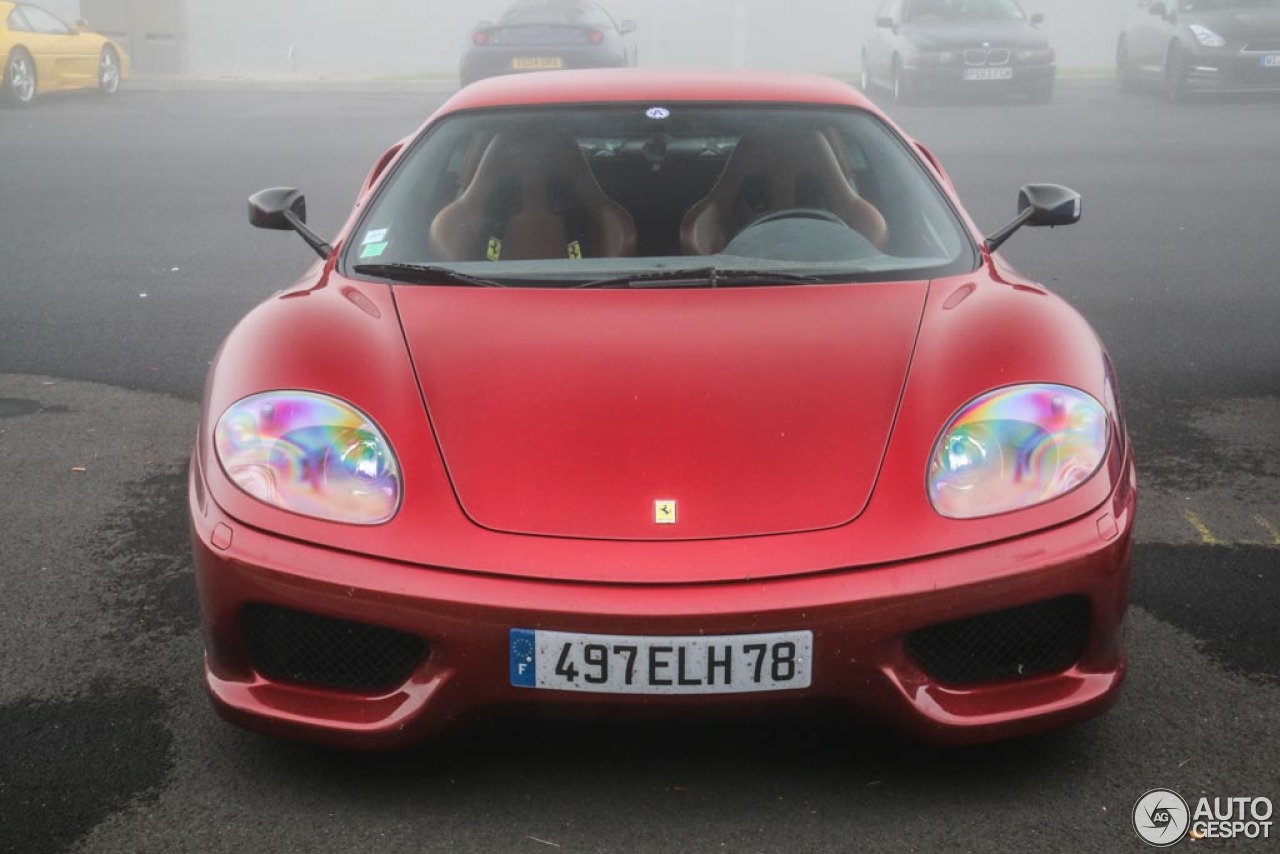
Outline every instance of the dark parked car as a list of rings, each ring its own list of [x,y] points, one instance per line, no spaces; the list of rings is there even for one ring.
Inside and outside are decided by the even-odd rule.
[[[1280,0],[1144,0],[1140,0],[1138,13],[1121,34],[1117,47],[1117,74],[1122,87],[1135,88],[1143,83],[1160,85],[1171,100],[1179,100],[1194,91],[1280,91]]]
[[[490,76],[531,71],[631,66],[636,64],[637,50],[634,41],[626,37],[637,28],[634,21],[626,20],[619,23],[599,4],[577,0],[522,0],[509,8],[496,23],[485,21],[475,26],[461,60],[459,75],[462,86]]]
[[[865,92],[874,86],[888,89],[899,103],[924,94],[948,91],[1013,92],[1024,94],[1034,101],[1047,102],[1052,98],[1056,70],[1055,53],[1039,26],[1044,17],[1040,13],[1028,16],[1015,0],[884,0],[877,12],[875,33],[861,51],[861,83]]]

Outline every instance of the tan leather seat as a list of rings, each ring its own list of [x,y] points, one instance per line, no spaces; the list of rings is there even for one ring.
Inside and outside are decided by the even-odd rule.
[[[427,235],[433,258],[444,261],[513,260],[588,257],[627,257],[635,254],[637,229],[627,211],[604,194],[576,143],[559,135],[504,132],[495,136],[476,165],[475,174],[459,197],[436,214]]]
[[[739,142],[712,191],[687,212],[680,227],[681,249],[687,255],[716,255],[749,222],[769,212],[792,208],[820,208],[830,211],[882,250],[888,240],[886,220],[873,205],[858,195],[846,175],[829,141],[818,130],[764,131],[747,134]]]

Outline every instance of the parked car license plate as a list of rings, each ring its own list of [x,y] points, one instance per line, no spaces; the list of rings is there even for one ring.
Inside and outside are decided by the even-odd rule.
[[[1261,56],[1261,65],[1265,68],[1280,68],[1280,53],[1274,53]]]
[[[813,643],[811,631],[712,636],[637,636],[585,634],[512,628],[510,632],[510,682],[516,687],[612,694],[724,694],[801,689],[810,687]]]
[[[1014,70],[1010,67],[988,67],[986,68],[970,68],[964,69],[963,75],[963,79],[968,81],[1005,80],[1012,79]]]
[[[516,57],[512,59],[512,68],[516,70],[551,70],[563,68],[563,61],[561,57]]]

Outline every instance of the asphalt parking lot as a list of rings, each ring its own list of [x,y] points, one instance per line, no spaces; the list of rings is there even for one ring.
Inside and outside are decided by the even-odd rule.
[[[973,103],[907,107],[890,113],[939,156],[979,225],[992,230],[1013,216],[1018,186],[1031,181],[1063,182],[1084,194],[1084,220],[1068,229],[1022,231],[1005,248],[1009,259],[1078,306],[1114,355],[1140,468],[1140,514],[1130,626],[1130,678],[1119,706],[1103,719],[1047,736],[957,751],[925,747],[831,717],[689,722],[554,718],[478,723],[430,746],[391,756],[349,755],[247,734],[222,723],[210,710],[200,682],[201,641],[186,538],[184,472],[206,366],[223,335],[246,310],[300,273],[311,255],[297,238],[248,228],[244,198],[261,187],[288,183],[306,190],[312,224],[323,234],[338,228],[367,169],[383,149],[416,127],[443,98],[430,92],[127,92],[110,101],[71,95],[0,113],[0,525],[5,535],[0,594],[0,850],[17,852],[334,851],[876,851],[1143,850],[1130,825],[1133,802],[1156,786],[1195,796],[1280,796],[1280,254],[1280,100],[1221,98],[1173,106],[1154,97],[1122,96],[1106,81],[1073,81],[1052,104]],[[1205,850],[1269,850],[1266,842],[1204,840]]]

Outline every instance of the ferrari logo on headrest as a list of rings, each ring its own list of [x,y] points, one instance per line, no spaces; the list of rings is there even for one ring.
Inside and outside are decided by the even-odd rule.
[[[671,499],[661,499],[655,501],[654,507],[655,519],[655,524],[675,524],[677,520],[676,509],[676,501]]]
[[[493,261],[500,261],[502,244],[501,240],[495,237],[491,237],[488,241],[486,253],[488,260]]]
[[[582,249],[579,241],[571,241],[567,246],[567,257],[570,259],[579,260],[583,258]]]

